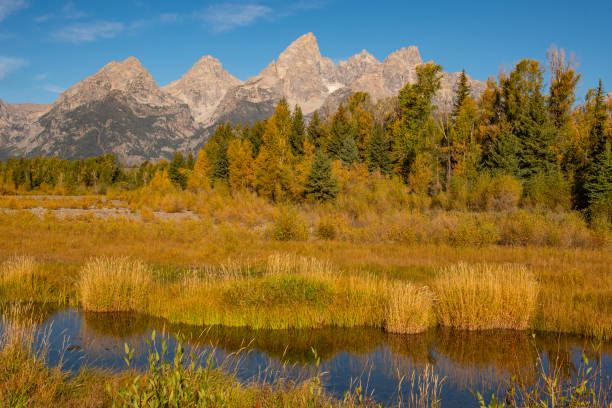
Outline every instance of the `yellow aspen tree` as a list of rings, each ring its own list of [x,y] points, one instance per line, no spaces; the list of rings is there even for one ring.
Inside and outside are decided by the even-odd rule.
[[[252,188],[254,181],[254,175],[253,171],[254,161],[252,157],[252,148],[250,142],[246,140],[233,139],[229,144],[227,154],[229,166],[229,184],[231,189],[238,190],[243,190],[248,188]]]

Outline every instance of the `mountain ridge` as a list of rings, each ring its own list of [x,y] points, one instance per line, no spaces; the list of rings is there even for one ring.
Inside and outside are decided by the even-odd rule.
[[[0,160],[10,156],[57,155],[71,159],[112,152],[128,165],[147,159],[156,160],[169,158],[175,150],[194,150],[203,144],[214,127],[222,122],[243,123],[266,118],[272,114],[279,99],[285,97],[291,106],[299,105],[306,116],[320,109],[332,110],[352,93],[359,91],[368,92],[373,101],[395,96],[406,83],[416,82],[416,67],[423,63],[418,48],[413,46],[394,51],[381,62],[365,50],[336,64],[330,59],[321,55],[317,40],[313,33],[307,33],[296,39],[258,74],[242,82],[226,71],[219,60],[209,55],[203,56],[177,80],[160,87],[146,68],[134,57],[108,63],[97,72],[70,87],[51,105],[20,104],[13,105],[0,101]],[[434,100],[444,110],[450,107],[459,73],[442,72],[442,88]],[[484,90],[485,82],[469,78],[473,92],[476,97]]]

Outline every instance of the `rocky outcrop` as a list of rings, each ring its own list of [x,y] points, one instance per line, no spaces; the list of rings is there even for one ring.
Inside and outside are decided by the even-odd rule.
[[[50,105],[29,103],[21,104],[10,104],[4,103],[0,98],[0,158],[5,159],[11,156],[17,156],[24,155],[28,148],[32,143],[32,139],[42,130],[37,122],[38,118],[50,108]]]
[[[231,88],[241,85],[242,81],[234,77],[224,70],[219,60],[211,56],[204,56],[180,79],[173,82],[161,89],[188,105],[195,120],[201,126],[211,125],[212,115],[227,92]]]

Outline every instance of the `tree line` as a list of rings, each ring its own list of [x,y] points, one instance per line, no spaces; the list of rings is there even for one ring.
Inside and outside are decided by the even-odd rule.
[[[338,189],[335,167],[353,168],[360,167],[405,182],[413,193],[431,196],[474,187],[483,177],[513,179],[521,185],[525,202],[550,208],[583,209],[609,217],[612,212],[612,155],[610,146],[612,135],[612,102],[606,97],[601,80],[597,87],[588,91],[585,102],[576,106],[576,86],[581,77],[564,52],[553,48],[549,52],[550,85],[546,91],[544,81],[545,69],[539,61],[524,59],[509,72],[489,79],[481,96],[475,100],[464,70],[461,74],[455,92],[452,109],[448,112],[439,111],[432,101],[440,88],[441,66],[429,62],[416,68],[417,81],[404,86],[397,97],[373,103],[366,93],[356,92],[324,119],[317,111],[306,125],[299,105],[291,109],[283,98],[269,119],[246,126],[221,125],[198,155],[194,171],[206,176],[212,183],[225,183],[232,189],[250,189],[274,201],[307,199],[332,200]]]
[[[580,78],[571,58],[567,58],[563,51],[552,48],[548,54],[549,85],[545,85],[545,66],[536,60],[522,60],[509,72],[488,80],[484,92],[476,98],[464,70],[456,86],[452,108],[446,111],[437,108],[433,100],[440,87],[442,66],[428,63],[416,67],[416,83],[406,84],[395,97],[373,102],[368,94],[359,91],[352,95],[333,112],[315,112],[307,121],[298,105],[292,108],[281,98],[271,118],[235,127],[228,123],[220,125],[195,158],[176,152],[171,162],[147,163],[123,169],[112,155],[71,162],[54,158],[12,159],[0,164],[0,180],[33,190],[42,185],[123,185],[127,188],[136,188],[147,184],[156,172],[165,171],[178,188],[185,189],[198,184],[225,185],[231,190],[250,190],[273,201],[333,200],[340,188],[339,173],[358,172],[398,180],[407,186],[411,194],[435,198],[445,196],[452,200],[485,183],[501,183],[501,189],[520,187],[523,201],[533,206],[585,210],[588,215],[612,219],[612,99],[608,98],[601,82],[587,93],[584,102],[576,104],[576,87]]]

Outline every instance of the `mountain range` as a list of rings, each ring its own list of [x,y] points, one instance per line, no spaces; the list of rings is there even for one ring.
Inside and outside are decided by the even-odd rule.
[[[395,96],[406,83],[416,82],[416,67],[422,63],[418,48],[413,46],[393,52],[382,62],[365,51],[337,64],[321,55],[315,36],[309,32],[295,41],[257,75],[243,82],[227,72],[216,58],[205,55],[179,79],[161,88],[149,73],[134,56],[120,62],[111,62],[95,74],[74,85],[61,94],[53,104],[10,104],[0,101],[0,159],[16,156],[56,156],[69,159],[77,159],[113,152],[125,165],[147,160],[169,159],[174,151],[195,151],[206,141],[218,123],[229,122],[234,124],[248,122],[269,117],[281,97],[285,97],[291,106],[299,105],[306,116],[323,108],[331,110],[355,91],[368,92],[373,101]],[[451,104],[459,73],[442,72],[441,88],[434,99],[440,109],[448,109]],[[472,91],[476,97],[484,90],[485,83],[469,78]]]

